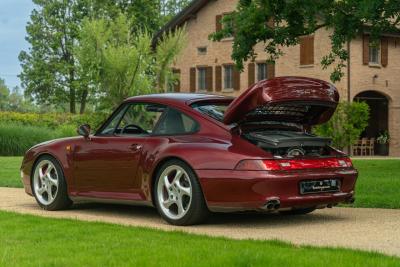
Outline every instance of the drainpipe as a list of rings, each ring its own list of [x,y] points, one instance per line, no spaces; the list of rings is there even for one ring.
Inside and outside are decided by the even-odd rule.
[[[351,63],[350,58],[350,44],[351,40],[349,38],[347,41],[347,42],[348,59],[347,60],[347,101],[350,102],[351,102],[351,78],[350,73],[351,75],[350,66]]]
[[[348,39],[347,42],[348,60],[347,58],[347,100],[349,104],[351,101],[351,75],[350,67],[351,62],[350,57],[350,45],[351,39]],[[352,150],[351,152],[351,146],[349,146],[347,147],[348,151],[348,153],[351,157],[353,152]]]

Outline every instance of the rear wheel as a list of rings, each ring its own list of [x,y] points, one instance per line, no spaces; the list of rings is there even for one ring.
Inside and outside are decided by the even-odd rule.
[[[208,212],[200,185],[194,172],[188,165],[181,161],[177,160],[170,160],[161,166],[157,174],[154,188],[155,204],[161,216],[168,222],[174,225],[189,225],[201,223],[203,221],[207,218]]]
[[[302,215],[307,214],[312,212],[317,208],[313,207],[310,207],[306,208],[295,208],[291,210],[281,211],[280,212],[281,214],[286,215]]]
[[[31,178],[32,190],[35,198],[37,202],[43,209],[48,210],[59,210],[68,208],[72,203],[68,196],[67,191],[67,187],[63,173],[61,167],[57,161],[51,156],[46,155],[41,157],[40,157],[36,164],[35,163],[34,171]]]

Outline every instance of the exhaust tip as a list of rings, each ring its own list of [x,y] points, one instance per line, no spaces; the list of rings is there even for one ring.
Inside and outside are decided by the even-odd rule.
[[[280,200],[277,198],[272,198],[268,200],[263,207],[264,210],[276,210],[280,208]]]

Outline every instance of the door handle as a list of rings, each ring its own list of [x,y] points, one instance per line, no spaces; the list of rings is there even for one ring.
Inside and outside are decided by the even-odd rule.
[[[142,149],[142,145],[138,144],[133,144],[130,146],[130,150],[133,150],[131,151],[136,152]]]

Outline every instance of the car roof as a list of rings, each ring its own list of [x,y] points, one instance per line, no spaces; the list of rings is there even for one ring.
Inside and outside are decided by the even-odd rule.
[[[131,97],[126,99],[124,102],[138,102],[142,101],[147,102],[151,102],[163,104],[188,105],[196,102],[203,101],[212,101],[231,100],[234,98],[220,95],[207,94],[189,93],[161,93],[159,94],[151,94]]]

